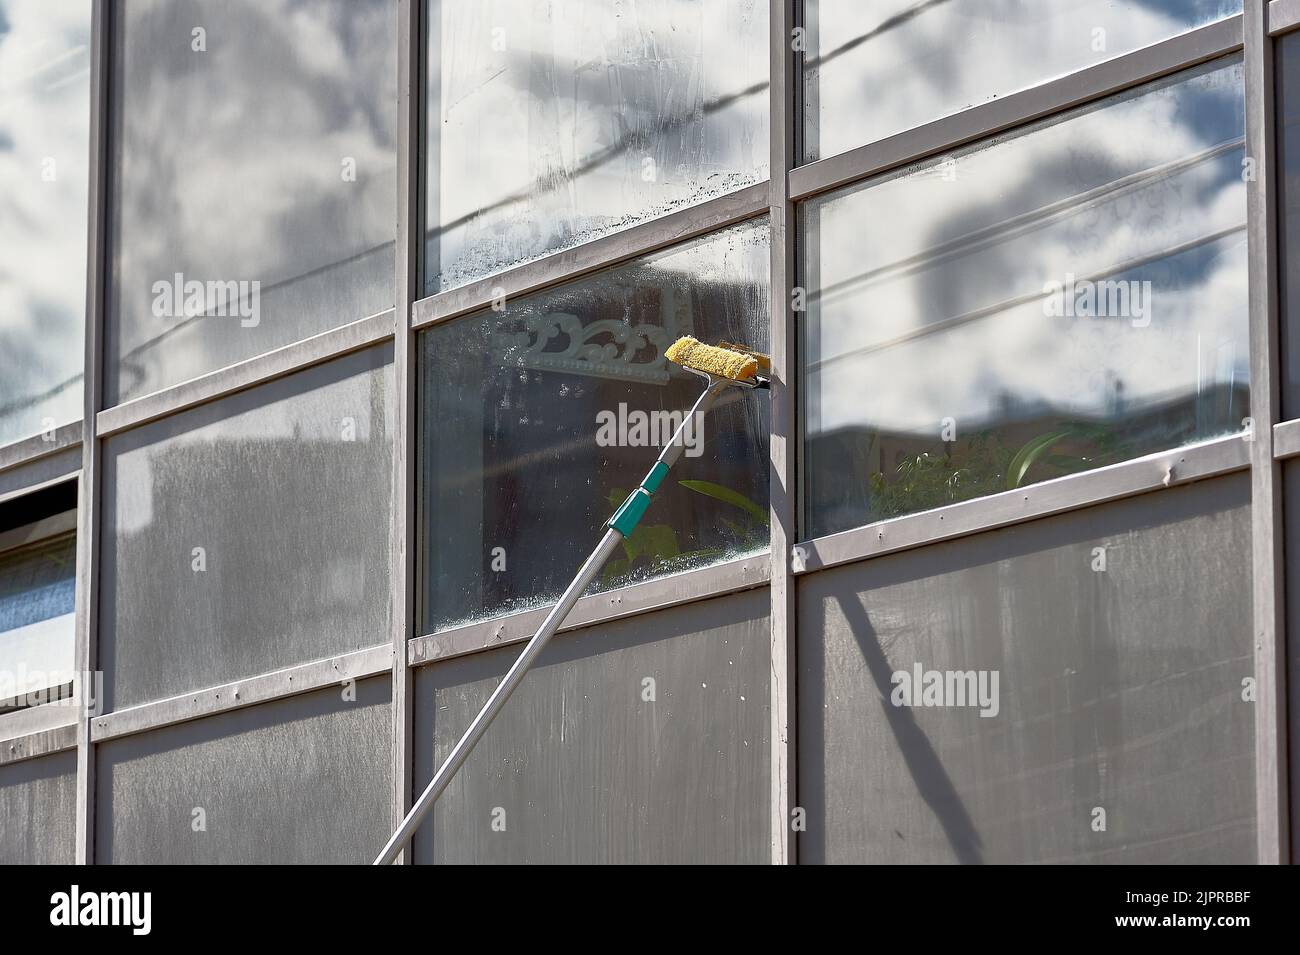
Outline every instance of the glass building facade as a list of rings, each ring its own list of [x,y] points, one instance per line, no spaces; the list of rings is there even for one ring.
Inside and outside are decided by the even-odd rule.
[[[1300,500],[1300,5],[1249,0],[855,2],[851,0],[0,0],[0,862],[369,862],[418,796],[697,396],[699,384],[663,354],[678,336],[741,343],[772,356],[771,390],[732,394],[698,425],[643,524],[624,541],[403,853],[402,862],[1027,863],[1290,862],[1300,695],[1286,662],[1300,658]]]

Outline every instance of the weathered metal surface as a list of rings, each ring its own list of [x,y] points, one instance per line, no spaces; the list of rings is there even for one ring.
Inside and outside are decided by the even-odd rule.
[[[417,863],[569,863],[766,862],[768,857],[768,594],[762,589],[601,625],[560,637],[549,647],[449,787],[413,841]],[[416,674],[415,783],[422,790],[431,776],[431,755],[439,764],[515,657],[509,647],[421,667]]]
[[[391,796],[391,681],[387,675],[97,744],[95,860],[99,863],[368,863],[388,833]]]
[[[74,854],[77,755],[75,749],[0,766],[0,864],[73,864]]]
[[[1243,680],[1252,676],[1249,481],[1235,475],[801,577],[799,600],[799,796],[809,826],[799,846],[802,861],[906,863],[1101,862],[1249,862],[1255,860],[1254,705],[1243,699]],[[894,706],[894,672],[926,669],[998,672],[997,715],[983,718],[978,707]]]

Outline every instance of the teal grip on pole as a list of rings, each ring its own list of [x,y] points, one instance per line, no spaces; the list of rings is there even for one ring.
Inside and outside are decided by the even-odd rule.
[[[658,460],[647,474],[640,487],[633,491],[606,525],[619,531],[625,539],[630,535],[646,512],[651,501],[651,496],[658,488],[669,471],[668,465]]]
[[[647,493],[651,494],[655,493],[669,471],[668,465],[660,461],[655,464],[642,482],[641,487],[645,489]]]
[[[607,526],[618,531],[625,539],[629,537],[647,510],[651,500],[651,496],[643,487],[637,487],[629,496],[610,520]]]

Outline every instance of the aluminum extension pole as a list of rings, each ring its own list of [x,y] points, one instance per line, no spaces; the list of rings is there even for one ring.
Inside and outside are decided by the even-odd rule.
[[[391,864],[459,769],[583,593],[617,547],[631,531],[648,506],[651,496],[668,470],[679,458],[684,448],[687,429],[694,426],[697,419],[708,411],[730,380],[712,379],[659,457],[640,487],[634,491],[611,520],[604,536],[537,631],[433,777],[431,781],[377,857],[374,865]]]

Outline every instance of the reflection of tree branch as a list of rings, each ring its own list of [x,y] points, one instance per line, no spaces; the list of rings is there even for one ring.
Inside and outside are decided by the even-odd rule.
[[[1030,303],[1047,298],[1053,292],[1035,291],[966,313],[926,324],[885,340],[866,345],[806,365],[808,372],[818,371],[829,364],[875,352],[941,332]],[[1076,282],[1099,281],[1151,263],[1163,260],[1221,240],[1236,233],[1245,231],[1246,226],[1244,222],[1185,242],[1116,264],[1089,275],[1076,277]]]
[[[917,0],[912,6],[889,17],[874,28],[842,44],[822,56],[805,59],[805,72],[810,73],[815,69],[841,56],[868,41],[876,38],[887,31],[910,21],[929,9],[949,2],[949,0]]]
[[[641,138],[636,133],[626,133],[576,166],[560,174],[553,170],[539,175],[528,189],[518,191],[439,226],[426,229],[426,239],[441,235],[466,224],[479,216],[552,191],[592,171],[630,149]],[[928,9],[949,0],[919,0],[910,7],[888,18],[870,30],[819,57],[805,57],[804,64],[807,71],[821,66],[895,27],[911,20]],[[143,371],[133,366],[132,360],[164,340],[191,326],[196,320],[208,316],[200,315],[180,322],[123,354],[119,359],[123,372],[131,371],[142,376]],[[0,415],[32,407],[81,382],[85,376],[79,373],[37,395],[20,398],[0,406]],[[769,81],[761,81],[704,103],[700,111],[705,115],[714,114],[746,98],[765,92],[769,87]],[[385,242],[345,258],[267,287],[262,291],[270,291],[358,260],[392,246],[392,242]],[[670,132],[697,120],[699,115],[693,111],[680,114],[664,124],[660,132]]]
[[[849,288],[867,285],[884,276],[894,278],[914,274],[941,262],[992,246],[1077,214],[1085,209],[1124,194],[1136,191],[1162,179],[1169,178],[1241,148],[1245,137],[1238,137],[1175,160],[1154,166],[1103,184],[1090,190],[1067,197],[994,224],[957,237],[881,267],[865,271],[827,286],[810,295],[808,301],[822,301]]]
[[[636,132],[624,134],[577,165],[567,170],[549,170],[537,176],[529,186],[440,225],[426,229],[426,238],[439,236],[467,224],[485,213],[497,210],[555,190],[573,179],[586,174],[628,150],[642,138]],[[814,69],[911,20],[926,10],[950,0],[919,0],[909,8],[884,20],[877,26],[820,57],[804,58],[805,71]],[[705,115],[716,113],[746,98],[769,90],[769,81],[760,81],[740,90],[703,103],[700,111]],[[665,123],[659,132],[669,132],[696,121],[698,117],[694,111],[684,111]]]
[[[120,365],[119,372],[123,376],[134,374],[137,380],[143,380],[144,371],[133,361],[149,349],[208,318],[229,316],[232,309],[241,309],[245,300],[242,296],[233,305],[226,301],[220,306],[228,315],[222,316],[215,305],[208,311],[190,316],[174,323],[160,333],[129,350],[116,359]],[[393,248],[394,242],[388,242],[269,285],[259,285],[259,297],[361,260],[372,254]],[[52,398],[59,393],[83,381],[85,374],[80,372],[38,394],[22,397],[0,406],[0,416],[35,406]]]
[[[529,186],[475,209],[439,226],[426,228],[426,238],[442,235],[467,224],[482,215],[553,191],[592,171],[626,151],[643,138],[638,132],[624,134],[577,165],[567,170],[548,170],[537,176]],[[769,81],[760,81],[740,90],[704,103],[700,111],[706,115],[717,112],[747,97],[766,91],[769,86]],[[671,132],[697,120],[697,114],[693,111],[681,113],[662,125],[659,132]]]

